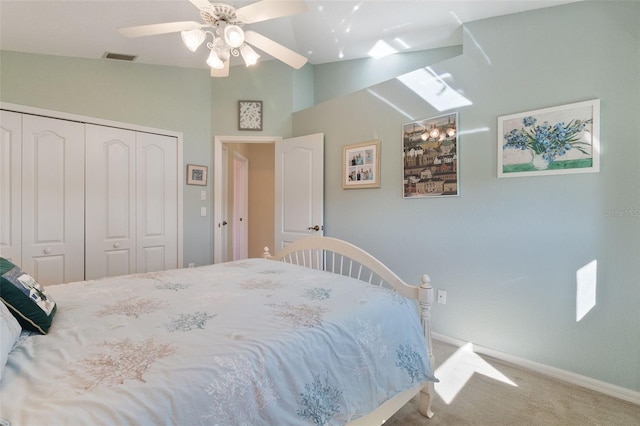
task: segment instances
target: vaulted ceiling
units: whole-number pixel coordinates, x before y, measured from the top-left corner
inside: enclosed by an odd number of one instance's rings
[[[398,52],[414,51],[460,44],[462,40],[461,24],[481,19],[567,3],[575,0],[478,0],[458,1],[430,0],[396,1],[362,0],[358,1],[326,0],[307,0],[308,12],[246,25],[251,29],[307,57],[313,65],[367,57],[372,48],[381,41]],[[0,0],[0,48],[4,50],[87,58],[101,58],[107,52],[137,56],[136,62],[195,68],[206,68],[207,53],[202,48],[194,53],[186,49],[178,32],[138,38],[127,38],[118,32],[118,28],[176,21],[201,21],[200,12],[189,0],[166,0],[144,1],[135,0],[29,1]],[[256,1],[226,1],[239,9]],[[260,52],[263,61],[270,56]],[[265,0],[274,3],[287,0]]]

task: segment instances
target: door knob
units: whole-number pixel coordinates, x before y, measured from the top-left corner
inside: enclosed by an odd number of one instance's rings
[[[228,222],[227,221],[223,221],[222,224],[223,226],[228,224]]]
[[[310,227],[309,226],[308,230],[318,231],[320,230],[320,226],[318,225],[314,225],[316,226]]]
[[[44,253],[46,254],[50,254],[52,250],[51,248],[46,248],[45,250],[44,248]]]
[[[120,243],[117,242],[113,244],[114,249],[115,248],[119,248],[120,247]]]

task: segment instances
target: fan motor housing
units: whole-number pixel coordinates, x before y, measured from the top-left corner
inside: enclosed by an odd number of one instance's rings
[[[241,26],[245,23],[241,22],[236,15],[236,9],[230,5],[222,3],[211,3],[211,8],[208,10],[201,10],[201,16],[203,20],[212,26],[218,26],[220,21],[232,25]]]

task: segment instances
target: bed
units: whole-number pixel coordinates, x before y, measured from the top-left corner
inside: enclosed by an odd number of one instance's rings
[[[267,248],[263,257],[214,265],[47,286],[43,296],[50,303],[56,302],[49,330],[21,331],[9,349],[0,381],[0,419],[13,425],[56,424],[91,425],[379,425],[420,392],[420,413],[431,418],[430,399],[434,382],[429,320],[434,293],[426,274],[419,286],[409,286],[371,255],[344,241],[326,237],[311,237],[296,241],[272,256]],[[3,347],[7,347],[8,333],[2,333]],[[6,305],[6,290],[0,294]]]

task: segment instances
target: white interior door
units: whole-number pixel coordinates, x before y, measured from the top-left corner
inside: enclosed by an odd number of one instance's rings
[[[323,199],[324,137],[322,133],[282,140],[275,145],[275,180],[276,184],[275,193],[275,237],[276,251],[293,241],[311,235],[323,235]]]
[[[22,154],[22,268],[42,284],[54,284],[84,280],[84,140],[84,124],[70,121],[27,115],[23,115]]]
[[[175,137],[136,132],[136,198],[137,202],[136,215],[137,251],[136,255],[137,267],[137,272],[151,272],[178,268],[177,232],[178,228],[178,205],[177,141]]]
[[[22,114],[6,111],[0,111],[0,255],[21,267],[21,185],[21,170]]]
[[[134,131],[110,127],[86,124],[86,131],[86,248],[85,271],[86,279],[95,279],[107,276],[116,276],[136,273],[136,231],[135,227],[136,205],[135,167],[136,135]]]
[[[221,205],[222,218],[220,220],[219,226],[221,243],[220,246],[220,261],[225,262],[229,260],[228,252],[229,240],[229,229],[230,227],[228,223],[229,219],[228,196],[228,185],[221,185],[221,197],[219,201]],[[224,181],[226,184],[226,178],[228,175],[228,151],[226,145],[222,145],[222,161],[221,165],[222,171],[222,176],[224,176]]]
[[[233,225],[233,260],[239,260],[248,258],[248,178],[249,162],[247,158],[238,153],[234,153],[234,170],[233,190],[234,194]]]

